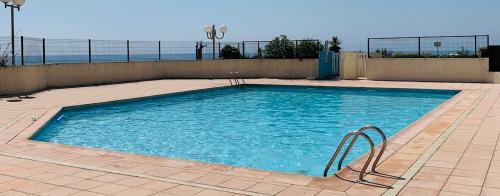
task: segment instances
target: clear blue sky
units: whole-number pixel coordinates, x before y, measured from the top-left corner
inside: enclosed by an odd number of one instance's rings
[[[201,27],[206,24],[225,24],[230,28],[225,41],[254,40],[268,40],[280,34],[286,34],[292,39],[310,38],[327,39],[333,35],[339,36],[344,42],[345,49],[352,50],[366,49],[366,37],[437,35],[490,34],[492,43],[500,43],[500,0],[494,0],[294,0],[154,0],[142,1],[134,0],[28,0],[20,12],[16,12],[18,35],[53,38],[81,38],[108,39],[196,41],[206,39]],[[1,7],[0,12],[0,35],[10,35],[10,20],[8,10]]]

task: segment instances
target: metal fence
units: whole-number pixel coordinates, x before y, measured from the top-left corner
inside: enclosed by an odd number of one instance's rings
[[[212,59],[213,47],[211,42],[179,41],[141,41],[119,40],[102,40],[80,39],[48,39],[19,36],[15,38],[15,65],[40,64],[88,63],[113,62],[150,61]],[[241,58],[260,58],[264,57],[263,52],[266,46],[271,41],[244,41],[240,42],[217,42],[215,46],[215,57],[220,59],[220,54],[223,47],[227,45],[237,48],[241,54]],[[12,65],[11,44],[11,37],[0,37],[0,54],[7,58]],[[305,40],[291,40],[296,47]],[[197,58],[197,48],[202,45],[201,56]],[[320,45],[320,40],[307,40],[314,42]],[[302,58],[302,55],[296,55],[295,58]]]
[[[412,37],[398,37],[376,38],[368,38],[368,52],[369,58],[455,58],[453,57],[468,58],[481,57],[483,53],[489,46],[489,35],[472,35],[470,36],[434,36]]]

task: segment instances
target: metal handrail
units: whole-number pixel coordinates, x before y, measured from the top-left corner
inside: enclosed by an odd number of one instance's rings
[[[242,74],[238,72],[230,72],[228,75],[228,79],[230,82],[231,86],[236,85],[234,86],[240,87],[244,85],[246,85],[243,74]],[[241,83],[240,81],[241,79]]]
[[[327,177],[328,173],[328,172],[336,158],[345,144],[346,141],[353,136],[355,137],[351,140],[351,143],[346,151],[347,153],[350,151],[350,147],[352,147],[352,146],[360,135],[367,140],[370,145],[370,154],[367,161],[365,163],[359,175],[359,180],[364,181],[364,175],[370,163],[374,156],[375,151],[375,147],[372,139],[366,134],[358,131],[354,131],[346,135],[339,146],[327,165],[324,171],[324,177]]]
[[[233,74],[233,72],[230,72],[228,75],[228,79],[230,83],[231,86],[233,86],[233,84],[232,77],[231,77]]]
[[[376,174],[376,168],[382,156],[385,151],[387,145],[387,141],[386,136],[380,128],[370,125],[369,125],[359,129],[358,132],[362,133],[368,130],[374,130],[378,133],[379,133],[383,141],[382,147],[379,152],[373,164],[372,165],[372,172],[375,172]],[[343,162],[346,157],[348,152],[349,152],[353,145],[355,141],[354,141],[350,143],[350,144],[338,163],[338,170],[340,170]]]
[[[367,126],[361,128],[357,131],[362,133],[367,130],[373,130],[377,132],[381,137],[383,141],[382,146],[377,156],[372,165],[372,172],[375,172],[376,174],[376,167],[378,166],[378,162],[379,162],[382,156],[386,149],[387,145],[387,138],[384,132],[379,128],[375,126],[371,125],[367,125]]]
[[[352,136],[354,136],[338,163],[338,170],[340,170],[343,162],[360,135],[364,137],[368,141],[370,145],[370,155],[368,159],[365,163],[361,171],[359,176],[359,180],[363,181],[363,178],[367,168],[371,162],[373,158],[375,151],[375,147],[372,139],[366,134],[364,132],[368,130],[374,130],[379,133],[382,138],[383,142],[381,149],[374,162],[372,165],[372,172],[376,173],[376,168],[382,156],[386,149],[387,145],[387,141],[386,136],[383,131],[379,128],[375,126],[368,125],[346,135],[339,145],[337,149],[328,163],[324,171],[324,177],[326,177],[331,166],[342,149],[347,141]]]

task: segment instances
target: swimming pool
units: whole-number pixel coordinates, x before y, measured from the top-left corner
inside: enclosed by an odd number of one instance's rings
[[[65,108],[32,138],[34,140],[69,145],[148,155],[206,162],[315,176],[321,176],[326,163],[345,134],[368,124],[379,126],[390,137],[455,95],[458,91],[382,89],[368,88],[339,88],[325,87],[249,85],[244,88],[220,88],[189,92],[135,100],[90,106]],[[368,151],[368,144],[359,139],[344,163],[348,164]],[[376,134],[372,134],[375,142],[380,144],[380,139]]]

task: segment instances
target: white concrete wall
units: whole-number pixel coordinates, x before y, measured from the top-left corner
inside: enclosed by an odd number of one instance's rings
[[[441,82],[463,82],[486,83],[494,83],[494,74],[489,72],[489,62],[487,58],[371,58],[367,60],[366,76],[368,80],[397,81],[418,81]]]
[[[0,67],[0,95],[7,95],[28,93],[53,88],[58,88],[93,85],[130,82],[147,80],[164,79],[208,79],[227,78],[228,73],[236,71],[242,73],[248,78],[270,78],[293,79],[304,79],[309,76],[317,77],[317,59],[306,59],[302,60],[294,59],[240,59],[238,60],[215,60],[193,61],[173,61],[151,62],[109,63],[82,64],[38,65],[34,65],[11,67]]]

